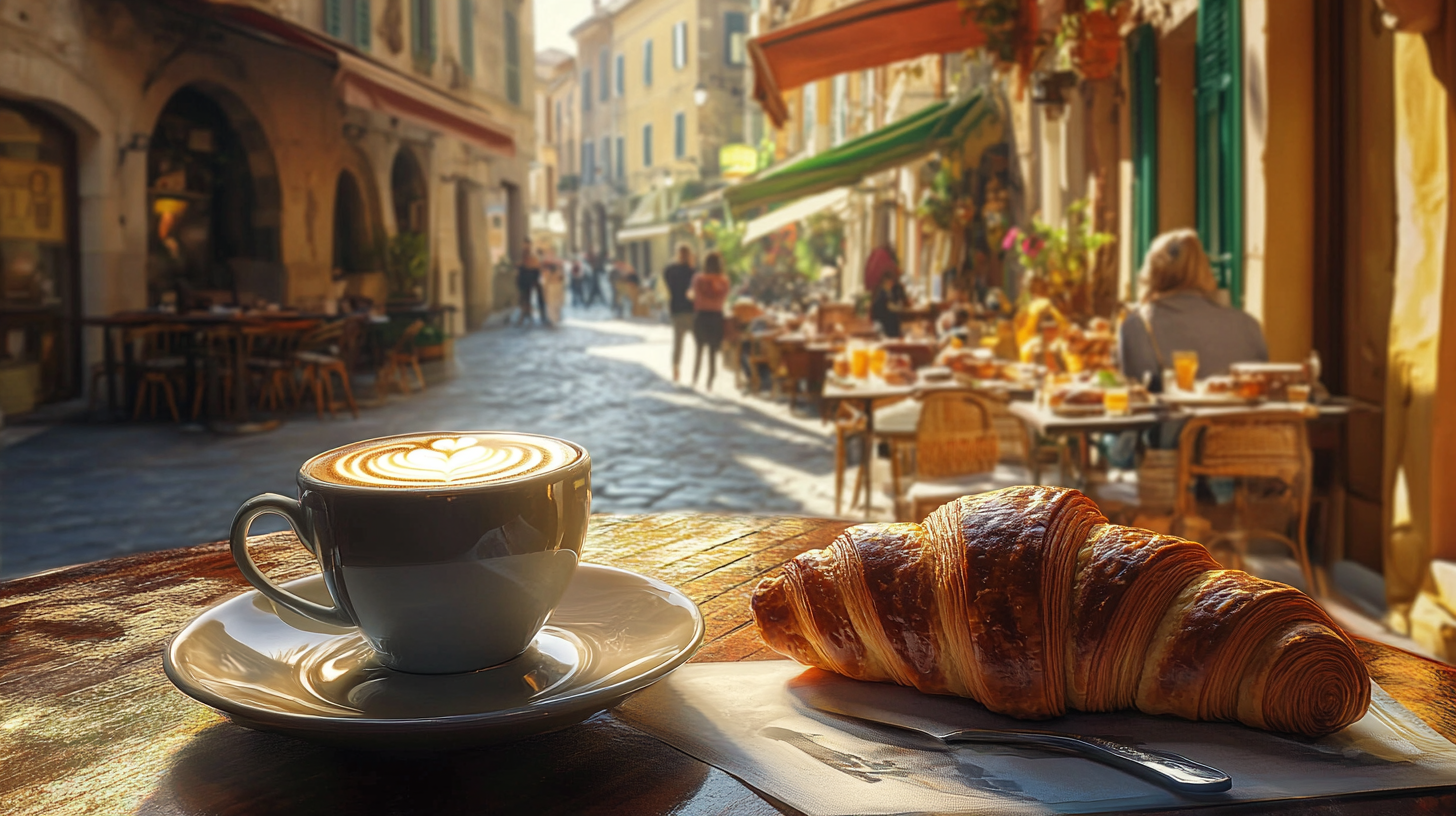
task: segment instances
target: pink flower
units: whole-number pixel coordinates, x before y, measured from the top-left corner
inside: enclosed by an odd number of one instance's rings
[[[1002,249],[1004,250],[1008,250],[1012,249],[1016,242],[1017,237],[1020,233],[1017,227],[1011,227],[1006,234],[1003,240]]]
[[[1044,247],[1044,242],[1029,236],[1023,240],[1021,250],[1027,257],[1032,259],[1036,258]]]

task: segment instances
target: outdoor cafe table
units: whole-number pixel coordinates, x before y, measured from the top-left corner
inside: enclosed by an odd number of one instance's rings
[[[607,712],[568,729],[501,746],[440,753],[382,754],[332,748],[238,727],[174,689],[163,674],[162,653],[170,637],[203,609],[247,589],[224,542],[64,568],[0,584],[0,812],[15,816],[63,816],[67,814],[543,814],[792,814],[729,776],[634,729]],[[775,659],[757,637],[747,600],[759,579],[802,551],[827,545],[847,523],[819,519],[675,515],[594,517],[584,553],[585,560],[625,568],[674,584],[702,607],[708,634],[695,662]],[[1372,676],[1385,690],[1449,739],[1456,736],[1456,669],[1377,643],[1355,639]],[[1451,787],[1286,803],[1198,808],[1199,814],[1316,812],[1331,815],[1456,812],[1456,788]],[[256,538],[252,550],[263,569],[283,580],[313,572],[311,558],[288,532]]]
[[[169,313],[154,311],[128,311],[107,316],[86,318],[83,324],[101,328],[103,332],[103,361],[106,383],[108,411],[114,414],[125,409],[125,405],[119,405],[116,381],[117,363],[123,363],[122,370],[129,373],[133,362],[131,345],[115,343],[113,332],[159,325],[181,325],[201,330],[209,328],[255,326],[277,321],[323,321],[330,317],[288,311],[222,312],[203,312]],[[240,383],[239,387],[233,388],[233,404],[230,408],[237,427],[244,427],[248,411],[247,391]],[[240,343],[235,345],[237,356],[233,363],[235,371],[244,372],[248,370],[247,349]],[[122,345],[123,360],[117,361],[116,346]],[[119,395],[129,404],[131,393]]]

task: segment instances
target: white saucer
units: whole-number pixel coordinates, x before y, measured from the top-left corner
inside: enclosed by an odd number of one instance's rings
[[[450,675],[412,675],[381,667],[358,631],[319,623],[283,609],[281,615],[271,602],[253,590],[208,609],[175,635],[164,656],[165,673],[181,691],[244,726],[353,747],[384,748],[433,748],[498,743],[565,727],[613,706],[672,671],[691,657],[704,638],[704,622],[698,607],[676,588],[625,570],[580,563],[562,601],[526,653],[506,664],[475,672]],[[320,575],[285,584],[291,591],[321,603],[330,603]]]

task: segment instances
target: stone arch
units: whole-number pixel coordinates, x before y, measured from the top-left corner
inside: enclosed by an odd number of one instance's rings
[[[390,171],[390,198],[395,218],[396,232],[412,232],[424,235],[429,235],[429,187],[423,164],[415,151],[403,144],[395,154]]]
[[[205,98],[217,107],[241,147],[251,182],[250,237],[247,256],[259,261],[276,263],[281,259],[280,248],[282,216],[282,192],[277,165],[270,142],[259,119],[248,105],[231,89],[215,81],[199,80],[178,85],[169,93],[153,118],[151,133],[155,134],[163,116],[180,95],[195,94]]]
[[[339,172],[335,185],[332,236],[332,268],[336,274],[348,274],[368,271],[368,257],[374,234],[366,200],[362,190],[361,181],[352,170],[345,168]]]

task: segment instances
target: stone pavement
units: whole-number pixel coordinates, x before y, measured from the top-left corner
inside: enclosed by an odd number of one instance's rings
[[[806,413],[792,414],[785,404],[737,395],[730,372],[722,372],[712,394],[670,382],[670,327],[639,322],[581,319],[556,330],[519,326],[488,329],[456,340],[457,376],[408,397],[394,396],[352,418],[319,421],[310,410],[294,414],[276,431],[246,436],[223,436],[166,423],[71,422],[31,434],[29,428],[9,428],[4,432],[13,442],[0,449],[0,579],[130,553],[223,539],[240,502],[262,491],[296,495],[294,476],[300,463],[315,453],[359,439],[418,430],[512,429],[561,436],[584,445],[594,458],[594,511],[623,513],[686,510],[829,516],[833,513],[833,429]],[[256,533],[282,529],[280,520],[267,515],[254,524]],[[876,509],[887,515],[883,496]]]

